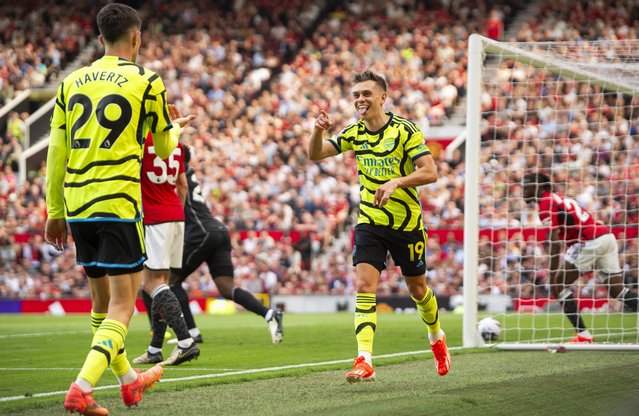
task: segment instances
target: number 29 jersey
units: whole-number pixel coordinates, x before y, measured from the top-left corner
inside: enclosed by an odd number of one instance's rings
[[[155,154],[152,135],[149,134],[145,144],[141,175],[142,197],[144,224],[149,225],[167,222],[184,221],[185,217],[184,209],[176,192],[177,177],[185,172],[183,147],[180,142],[168,158],[163,160]]]
[[[64,79],[59,88],[51,121],[51,129],[62,129],[66,131],[66,170],[64,182],[64,194],[65,216],[68,222],[91,221],[117,221],[134,222],[141,219],[140,165],[142,158],[144,139],[148,131],[161,132],[170,130],[172,126],[166,101],[166,89],[159,75],[127,60],[114,56],[105,56],[86,67],[76,70]]]
[[[546,191],[539,199],[539,217],[543,224],[559,230],[559,239],[566,241],[570,245],[582,241],[588,241],[609,233],[609,229],[596,221],[591,214],[579,206],[577,202],[572,199],[559,194]]]

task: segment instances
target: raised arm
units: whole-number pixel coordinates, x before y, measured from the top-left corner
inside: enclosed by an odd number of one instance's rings
[[[337,149],[325,138],[325,132],[332,127],[332,122],[327,113],[323,110],[321,110],[319,115],[316,120],[308,146],[308,153],[309,159],[316,161],[317,160],[321,160],[328,157],[337,155],[338,153]]]

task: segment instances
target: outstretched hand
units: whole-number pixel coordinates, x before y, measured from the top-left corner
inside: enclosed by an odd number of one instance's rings
[[[327,112],[323,110],[320,110],[320,114],[317,118],[315,124],[315,126],[322,130],[329,130],[333,125],[333,123],[329,116]]]
[[[173,104],[168,104],[169,115],[173,123],[177,123],[180,127],[184,127],[191,121],[195,119],[195,115],[190,115],[183,117],[177,107]]]

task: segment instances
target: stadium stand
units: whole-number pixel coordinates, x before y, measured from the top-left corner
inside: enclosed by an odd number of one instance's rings
[[[199,116],[184,136],[193,149],[193,161],[212,209],[233,231],[236,278],[247,291],[277,294],[353,294],[349,234],[355,220],[359,186],[348,156],[312,165],[308,160],[303,145],[319,108],[329,108],[339,127],[355,119],[349,96],[349,73],[369,67],[387,74],[391,82],[390,109],[418,122],[428,137],[428,127],[444,124],[464,94],[467,39],[470,32],[488,33],[495,18],[507,26],[521,7],[520,1],[455,1],[431,9],[416,1],[387,1],[315,2],[311,8],[302,0],[276,1],[266,0],[255,2],[218,2],[192,1],[184,3],[184,12],[176,13],[167,1],[153,1],[154,13],[147,12],[140,63],[163,74],[171,100],[185,113]],[[83,271],[75,265],[72,246],[62,254],[54,251],[40,239],[45,216],[42,190],[47,170],[44,165],[20,186],[16,179],[15,154],[20,151],[20,115],[13,115],[10,129],[3,133],[0,178],[0,298],[33,298],[88,297]],[[463,153],[457,150],[448,161],[441,152],[436,158],[441,179],[421,192],[425,223],[431,231],[428,249],[428,280],[438,296],[457,296],[462,284],[462,245],[458,234],[463,224]],[[7,16],[17,16],[40,27],[53,16],[64,23],[50,40],[40,36],[46,32],[12,26],[11,35],[2,30],[2,58],[0,77],[15,90],[33,86],[25,75],[36,62],[46,62],[45,80],[95,35],[88,9],[81,21],[62,7],[40,12],[15,7]],[[628,1],[617,1],[614,14],[600,14],[599,3],[577,2],[578,8],[544,0],[537,13],[516,32],[518,40],[637,37],[636,11]],[[532,293],[531,285],[544,286],[546,275],[511,271],[524,255],[543,255],[546,248],[515,234],[508,254],[483,235],[480,247],[493,256],[482,265],[490,279],[519,279],[516,293]],[[518,149],[508,135],[538,134],[553,125],[541,112],[537,123],[508,134],[499,117],[485,120],[485,134],[503,131],[503,144],[480,155],[484,170],[494,163],[514,169],[527,161],[526,149]],[[391,265],[381,276],[379,295],[408,293],[398,270]],[[202,269],[187,280],[191,297],[217,296],[216,288]],[[617,125],[625,125],[631,139],[621,145],[638,148],[635,137],[639,122],[622,117],[598,132],[604,135]],[[621,214],[637,217],[638,172],[627,172],[631,212]],[[533,213],[520,206],[522,214],[517,224],[479,223],[482,227],[530,225]],[[497,68],[496,76],[505,78],[521,76],[516,66]],[[483,103],[487,106],[503,105],[503,111],[516,111],[517,99]],[[631,160],[611,160],[606,162],[637,166],[638,153],[630,153]],[[586,199],[593,192],[577,182],[572,190]],[[542,139],[531,141],[530,150],[541,151],[547,143]],[[57,67],[47,54],[56,49],[62,57]],[[627,252],[637,252],[637,238],[628,240]],[[585,152],[574,152],[584,162],[593,157]],[[0,26],[15,25],[6,19],[0,18]],[[637,256],[627,256],[623,259],[636,264]],[[23,49],[34,56],[24,57],[17,49]],[[505,99],[511,92],[499,91]],[[585,143],[573,143],[586,150]],[[76,48],[64,49],[73,42]]]
[[[93,2],[78,2],[66,0],[51,3],[42,1],[20,2],[13,2],[1,5],[0,25],[0,107],[12,99],[17,91],[41,87],[57,75],[95,36],[95,17],[98,5]]]

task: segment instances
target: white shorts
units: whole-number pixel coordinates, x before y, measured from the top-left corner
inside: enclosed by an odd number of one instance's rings
[[[606,234],[593,240],[575,244],[568,248],[564,259],[569,263],[573,264],[580,272],[586,272],[596,270],[602,273],[602,278],[606,278],[611,275],[620,274],[622,271],[620,265],[617,241],[614,234]]]
[[[144,263],[146,267],[152,270],[167,270],[170,268],[181,268],[182,264],[182,260],[184,239],[184,222],[167,222],[163,223],[150,225],[145,225],[145,242],[148,260]]]

